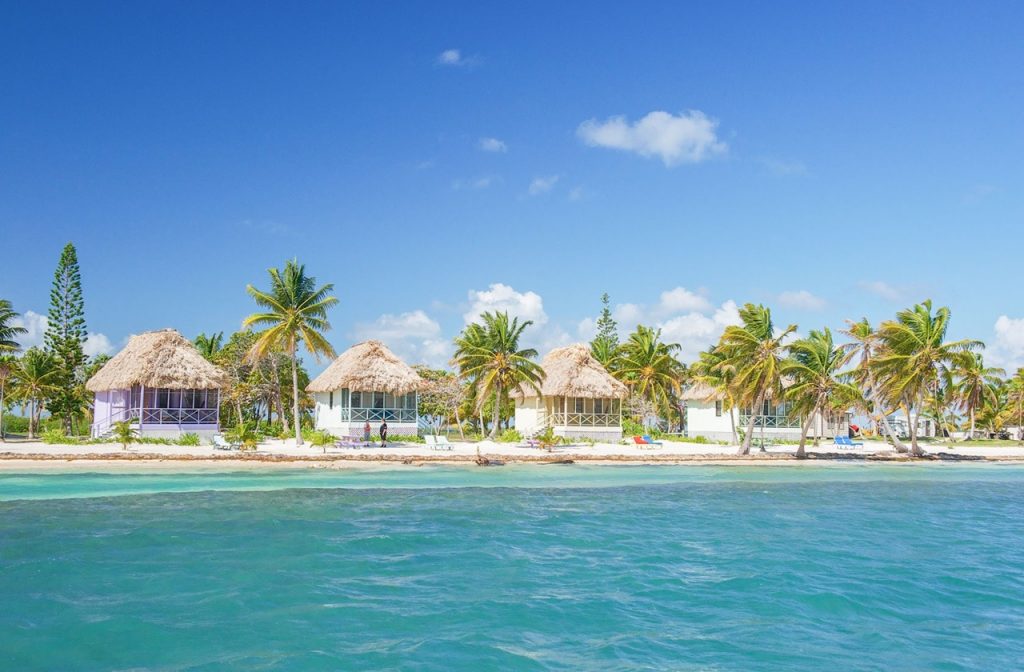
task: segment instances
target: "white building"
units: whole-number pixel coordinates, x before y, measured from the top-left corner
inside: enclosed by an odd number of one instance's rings
[[[570,438],[589,438],[597,441],[618,442],[622,437],[622,401],[628,394],[627,387],[611,376],[591,354],[589,348],[582,343],[552,350],[544,359],[542,365],[546,374],[538,395],[536,390],[526,387],[521,388],[515,402],[515,427],[524,436],[531,436],[545,431],[550,427],[555,435]]]
[[[731,408],[724,394],[706,385],[698,384],[685,389],[681,396],[685,404],[684,411],[685,420],[684,425],[686,436],[695,437],[701,436],[713,441],[733,441],[740,430],[745,432],[750,420],[750,408]],[[804,417],[791,414],[789,401],[776,404],[766,399],[756,421],[754,429],[754,439],[800,440]],[[851,414],[846,412],[829,417],[820,413],[816,413],[807,434],[809,440],[816,438],[831,438],[848,434]]]
[[[380,341],[370,340],[353,346],[342,354],[305,388],[313,395],[315,406],[315,427],[338,436],[361,436],[368,421],[374,434],[382,423],[387,422],[389,435],[412,435],[418,432],[418,391],[424,382],[417,372],[401,360]]]

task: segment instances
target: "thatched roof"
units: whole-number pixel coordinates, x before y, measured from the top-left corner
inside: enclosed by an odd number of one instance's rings
[[[625,398],[629,393],[625,385],[610,375],[607,371],[592,355],[588,346],[579,343],[553,350],[546,355],[542,363],[546,376],[541,385],[541,391],[544,396],[586,398]],[[525,397],[536,396],[536,392],[524,385],[520,392]]]
[[[723,400],[725,397],[724,393],[705,383],[697,383],[684,389],[680,395],[680,399],[684,401],[694,401],[705,402]]]
[[[699,382],[683,390],[680,396],[680,400],[687,401],[711,402],[725,399],[725,393],[705,383]],[[792,385],[794,382],[793,378],[787,376],[782,379],[782,385],[784,389]],[[769,400],[774,396],[770,390],[766,396]]]
[[[386,392],[394,394],[406,394],[420,389],[424,382],[417,372],[399,358],[380,341],[370,340],[355,345],[344,352],[325,370],[306,387],[307,392],[326,392],[343,389],[366,392]]]
[[[104,365],[85,385],[88,390],[94,392],[119,389],[129,389],[137,385],[154,388],[187,389],[211,389],[228,387],[228,377],[223,371],[205,359],[186,338],[172,328],[132,336],[125,348]]]

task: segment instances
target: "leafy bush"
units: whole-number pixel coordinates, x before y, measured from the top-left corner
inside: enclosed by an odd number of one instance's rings
[[[68,437],[62,429],[52,428],[43,431],[40,438],[46,444],[57,444],[74,445],[80,442],[77,437]]]
[[[523,440],[522,434],[517,430],[513,428],[505,430],[499,437],[499,442],[506,443],[517,443]]]
[[[336,439],[330,432],[317,430],[308,433],[307,436],[309,443],[313,446],[318,447],[322,447],[325,453],[328,446],[333,445]]]
[[[12,415],[5,413],[4,415],[3,422],[5,433],[27,434],[29,425],[29,418],[20,416]]]
[[[388,433],[388,442],[401,443],[425,443],[425,439],[418,435],[398,435]],[[379,434],[373,434],[370,439],[371,443],[380,443],[380,438]]]
[[[184,433],[177,439],[177,445],[184,446],[200,446],[201,443],[199,435],[195,433]]]
[[[645,427],[640,423],[628,418],[623,418],[622,424],[624,436],[639,436],[648,435],[655,439],[661,438],[664,434],[659,428],[649,428]]]

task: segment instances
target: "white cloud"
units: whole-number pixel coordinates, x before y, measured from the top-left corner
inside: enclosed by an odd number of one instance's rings
[[[26,329],[27,333],[19,336],[17,340],[23,350],[36,346],[42,346],[44,342],[44,337],[48,324],[48,317],[37,313],[33,311],[29,310],[22,315],[12,320],[12,325]]]
[[[33,347],[42,347],[45,341],[44,337],[48,324],[48,317],[28,309],[25,314],[13,320],[13,325],[25,328],[28,332],[18,338],[19,344],[23,350]],[[91,357],[100,354],[111,354],[114,350],[112,342],[104,333],[88,333],[83,346],[83,351],[86,356]]]
[[[488,188],[499,181],[500,178],[493,176],[483,176],[474,178],[459,178],[453,181],[452,186],[453,190],[480,190]]]
[[[581,123],[577,130],[578,137],[588,146],[609,148],[633,152],[645,157],[659,156],[667,167],[683,163],[697,163],[727,151],[727,145],[717,137],[716,131],[718,123],[697,109],[675,115],[662,111],[653,111],[632,124],[623,116],[612,117],[603,122],[593,119]]]
[[[522,320],[532,320],[536,326],[542,326],[548,321],[548,317],[544,310],[541,296],[532,291],[520,292],[509,286],[501,283],[494,283],[486,290],[470,290],[468,294],[470,306],[468,311],[463,316],[465,323],[469,324],[475,321],[485,312],[507,312],[512,317],[518,317]]]
[[[463,59],[462,52],[458,49],[447,49],[439,54],[437,58],[437,62],[442,65],[455,66],[463,65],[467,62]]]
[[[692,311],[686,314],[671,318],[657,325],[661,329],[665,341],[679,343],[681,347],[679,355],[681,361],[688,363],[695,361],[701,351],[717,342],[721,334],[727,326],[740,324],[737,304],[731,299],[722,304],[709,316],[702,312]]]
[[[740,323],[737,303],[729,299],[715,308],[703,295],[678,287],[661,293],[658,302],[649,307],[633,303],[618,304],[612,309],[613,317],[618,323],[620,338],[624,339],[640,324],[661,329],[664,341],[678,343],[681,347],[679,358],[688,364],[696,359],[700,351],[716,343],[725,327]],[[595,318],[586,318],[577,323],[577,333],[581,339],[590,340],[596,332]]]
[[[383,314],[371,323],[357,323],[351,333],[352,337],[359,341],[374,339],[382,341],[397,354],[409,363],[425,363],[432,366],[444,366],[450,357],[452,348],[449,340],[442,337],[440,325],[422,310],[417,310],[398,314]]]
[[[549,192],[553,188],[560,178],[560,175],[551,175],[553,176],[539,177],[534,178],[529,185],[528,192],[531,197]]]
[[[468,55],[464,54],[460,49],[446,49],[437,56],[436,63],[441,66],[445,67],[466,68],[470,68],[479,64],[480,60],[479,56]]]
[[[861,288],[880,297],[889,301],[899,301],[904,298],[905,292],[901,289],[879,280],[873,281],[862,281],[860,284]]]
[[[93,357],[97,355],[109,355],[113,353],[113,344],[107,336],[101,333],[89,333],[83,346],[83,352],[88,357]]]
[[[681,287],[678,287],[661,293],[658,308],[662,313],[668,314],[686,311],[704,311],[710,309],[710,304],[705,297]]]
[[[827,305],[825,300],[813,294],[807,290],[791,290],[782,292],[777,298],[779,304],[785,307],[800,310],[816,311],[821,310]]]
[[[995,339],[990,344],[986,351],[989,361],[989,365],[1005,368],[1007,373],[1012,375],[1016,370],[1024,365],[1024,318],[1011,318],[1006,315],[1001,315],[994,324]]]
[[[577,325],[577,333],[580,339],[588,341],[593,339],[597,333],[597,328],[596,319],[588,317],[579,321]]]
[[[484,137],[479,140],[478,145],[479,149],[486,152],[503,153],[507,151],[507,144],[503,141],[499,139],[491,137]]]
[[[582,200],[586,195],[584,190],[581,186],[577,186],[570,190],[567,197],[569,201],[576,202]]]

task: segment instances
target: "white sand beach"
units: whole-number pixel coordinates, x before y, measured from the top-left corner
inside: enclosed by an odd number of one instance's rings
[[[452,450],[433,450],[423,444],[412,443],[352,448],[329,447],[326,451],[308,444],[296,446],[294,440],[272,440],[259,445],[256,450],[246,452],[218,450],[209,445],[197,446],[134,444],[126,451],[119,444],[65,445],[28,441],[0,443],[0,470],[48,469],[96,465],[167,468],[243,465],[249,467],[343,466],[406,463],[473,463],[479,454],[491,460],[509,463],[547,462],[561,460],[590,463],[651,464],[691,463],[696,464],[809,464],[822,463],[916,461],[897,453],[884,442],[867,441],[863,446],[841,449],[825,442],[817,448],[807,445],[808,460],[795,460],[796,445],[771,446],[764,452],[754,447],[750,456],[737,456],[737,447],[665,440],[659,447],[604,443],[561,446],[551,450],[488,441],[474,442],[453,441]],[[1024,461],[1024,449],[1016,446],[965,446],[932,444],[925,448],[929,463],[937,459],[993,461]]]

